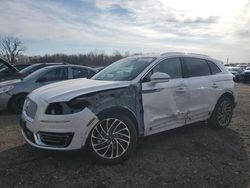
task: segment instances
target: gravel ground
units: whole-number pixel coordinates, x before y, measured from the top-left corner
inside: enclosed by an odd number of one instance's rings
[[[213,187],[250,187],[250,89],[250,85],[239,85],[239,100],[234,115],[233,120],[229,128],[224,130],[218,130],[212,129],[204,124],[196,124],[191,126],[187,126],[141,139],[136,150],[128,160],[121,164],[113,166],[107,166],[94,164],[88,155],[84,150],[80,151],[57,152],[35,149],[25,143],[21,135],[18,124],[19,116],[9,114],[5,112],[0,112],[0,187],[78,187],[138,187]]]

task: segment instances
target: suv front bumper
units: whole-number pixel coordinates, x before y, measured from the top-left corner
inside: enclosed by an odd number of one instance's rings
[[[46,115],[45,110],[48,105],[46,102],[41,99],[30,99],[37,102],[37,111],[34,119],[28,117],[24,110],[20,121],[20,125],[22,130],[22,134],[26,141],[31,145],[35,147],[40,148],[54,150],[70,150],[79,149],[83,147],[92,128],[99,121],[96,115],[86,108],[80,112],[72,114],[62,115]]]

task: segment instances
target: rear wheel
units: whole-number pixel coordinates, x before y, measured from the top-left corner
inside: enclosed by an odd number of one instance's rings
[[[220,128],[226,128],[230,123],[232,118],[233,110],[233,102],[229,97],[223,96],[225,97],[221,97],[217,103],[212,115],[210,119],[210,124],[215,127]]]
[[[135,149],[137,141],[137,134],[133,122],[126,116],[118,114],[111,115],[106,115],[102,117],[99,123],[95,125],[90,134],[88,138],[88,147],[92,156],[94,157],[94,159],[102,163],[113,164],[121,162],[127,158],[131,153]]]
[[[9,105],[11,111],[16,114],[20,114],[22,111],[22,107],[23,109],[24,102],[26,98],[27,94],[21,94],[14,96],[11,100]]]

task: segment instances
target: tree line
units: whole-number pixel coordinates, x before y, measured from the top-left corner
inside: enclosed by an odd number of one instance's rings
[[[15,37],[4,37],[0,39],[0,56],[8,61],[8,62],[12,64],[29,63],[47,63],[58,62],[83,65],[94,67],[99,67],[106,66],[124,57],[129,56],[129,52],[124,52],[126,53],[122,55],[119,51],[115,51],[112,55],[105,54],[104,52],[92,52],[84,54],[67,55],[65,54],[56,54],[48,55],[48,54],[41,56],[27,56],[23,55],[23,52],[27,49],[24,44],[19,38]]]
[[[17,63],[47,63],[58,62],[74,64],[89,66],[94,67],[99,67],[106,66],[124,57],[126,55],[121,55],[121,54],[117,52],[112,54],[113,55],[108,55],[103,53],[99,53],[91,52],[90,53],[84,54],[76,54],[72,55],[60,54],[56,54],[40,56],[20,56],[18,59]]]

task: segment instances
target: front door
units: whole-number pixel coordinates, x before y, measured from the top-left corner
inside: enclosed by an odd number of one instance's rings
[[[69,71],[67,67],[64,67],[60,68],[55,68],[43,74],[38,78],[36,82],[37,82],[36,88],[37,86],[37,88],[48,84],[60,81],[67,80],[68,78],[68,71]]]
[[[143,78],[142,83],[142,93],[143,107],[144,117],[145,135],[148,135],[167,130],[184,125],[186,116],[189,98],[185,81],[182,77],[182,72],[181,63],[179,58],[170,58],[162,61],[157,65]],[[156,72],[160,72],[167,73],[170,77],[169,81],[165,82],[154,83],[150,80],[150,76]]]

